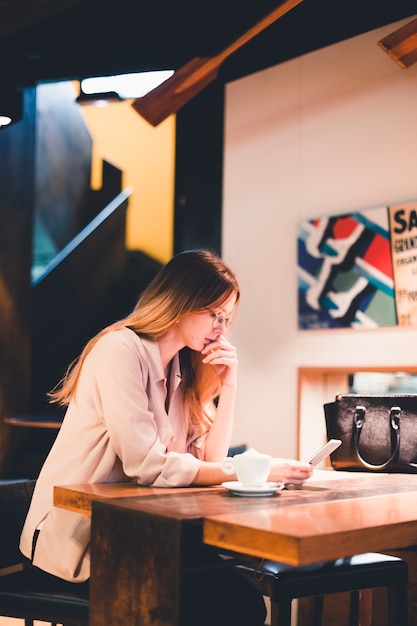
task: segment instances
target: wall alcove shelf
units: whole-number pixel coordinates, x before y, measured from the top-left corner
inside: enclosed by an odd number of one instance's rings
[[[53,444],[62,424],[62,416],[58,414],[33,414],[21,414],[23,415],[8,416],[3,419],[5,425],[10,427],[10,439],[13,443],[10,465],[4,477],[12,476],[15,478],[36,478]]]
[[[55,418],[37,418],[35,419],[29,416],[27,417],[15,417],[5,418],[4,422],[12,426],[23,427],[35,428],[50,429],[57,429],[57,430],[61,427],[62,421]]]
[[[307,458],[327,440],[323,404],[333,401],[338,393],[348,393],[350,389],[350,382],[353,375],[366,372],[372,374],[382,373],[395,375],[400,374],[417,375],[417,366],[403,365],[384,367],[368,366],[314,367],[298,367],[298,458],[302,460]],[[393,392],[404,393],[400,388]]]

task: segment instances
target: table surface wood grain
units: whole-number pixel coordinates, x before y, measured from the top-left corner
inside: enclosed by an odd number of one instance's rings
[[[91,515],[92,501],[105,500],[115,506],[137,509],[148,513],[185,520],[204,520],[204,542],[222,548],[274,560],[284,560],[293,565],[302,565],[319,560],[333,559],[361,551],[393,549],[417,544],[417,475],[401,474],[338,472],[331,470],[316,470],[315,475],[302,488],[289,488],[267,497],[244,497],[232,495],[221,486],[203,488],[191,487],[169,489],[140,486],[133,482],[63,486],[54,487],[54,504],[58,506]]]
[[[134,482],[119,482],[117,483],[99,483],[79,484],[54,487],[54,505],[58,507],[77,512],[83,513],[91,516],[92,502],[98,500],[103,500],[117,498],[142,497],[147,497],[159,495],[164,496],[172,494],[188,493],[206,491],[224,491],[223,487],[186,487],[171,489],[146,486],[141,486]]]
[[[164,489],[138,486],[134,483],[117,483],[101,485],[78,485],[55,487],[55,505],[92,515],[92,529],[90,599],[90,626],[104,626],[122,616],[124,626],[179,626],[179,588],[177,583],[182,571],[181,543],[188,527],[200,528],[204,542],[222,550],[300,565],[371,551],[388,551],[417,545],[417,475],[338,472],[332,470],[316,470],[313,477],[300,488],[289,488],[267,497],[245,497],[233,495],[223,487]],[[152,607],[160,606],[163,602],[165,617],[155,618]],[[145,586],[147,590],[146,598],[140,593]],[[169,564],[163,555],[170,553]],[[119,573],[115,580],[114,573],[115,567]]]

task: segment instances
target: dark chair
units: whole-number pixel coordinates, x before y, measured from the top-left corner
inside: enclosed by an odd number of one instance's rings
[[[408,567],[406,561],[399,558],[378,553],[367,553],[333,561],[323,562],[303,567],[295,567],[277,562],[264,560],[243,562],[230,555],[222,555],[225,561],[238,568],[242,574],[251,580],[263,595],[271,599],[271,626],[291,626],[291,616],[292,600],[311,597],[313,626],[322,626],[324,595],[345,592],[350,593],[349,618],[349,626],[357,626],[364,623],[364,614],[370,610],[369,602],[370,594],[366,592],[379,587],[388,588],[388,598],[389,626],[407,626],[408,612]],[[229,448],[229,457],[247,450],[247,444]]]
[[[236,566],[245,576],[251,580],[263,595],[271,599],[271,626],[291,626],[291,605],[293,599],[312,598],[314,626],[321,626],[323,613],[323,600],[325,595],[344,592],[350,592],[350,605],[349,626],[355,626],[365,623],[364,616],[369,609],[369,603],[364,602],[363,612],[360,598],[363,591],[385,586],[388,590],[388,610],[389,626],[407,626],[408,612],[407,588],[408,582],[408,567],[406,561],[399,558],[378,553],[365,553],[335,561],[323,562],[303,567],[295,567],[272,561],[260,561],[258,565],[241,563]]]
[[[25,626],[33,626],[33,620],[49,622],[55,626],[59,624],[66,626],[88,626],[89,602],[88,583],[70,583],[45,573],[34,567],[18,550],[20,535],[35,485],[35,480],[16,479],[18,480],[0,480],[0,615],[25,620]]]

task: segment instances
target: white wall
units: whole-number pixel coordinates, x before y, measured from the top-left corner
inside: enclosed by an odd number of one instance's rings
[[[377,40],[413,19],[409,18],[282,64],[229,84],[226,90],[225,131],[223,256],[237,271],[243,293],[238,325],[233,338],[239,352],[239,386],[233,443],[245,442],[254,447],[277,456],[298,456],[297,368],[311,366],[394,366],[417,365],[417,329],[387,328],[372,330],[328,330],[298,331],[297,326],[297,302],[296,247],[297,225],[302,219],[353,211],[417,199],[417,64],[406,70],[401,68],[378,47]]]

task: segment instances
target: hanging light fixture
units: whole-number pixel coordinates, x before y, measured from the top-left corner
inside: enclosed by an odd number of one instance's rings
[[[4,127],[8,126],[21,120],[23,115],[22,110],[22,103],[23,99],[21,90],[15,88],[1,87],[0,85],[0,129]]]
[[[80,92],[75,102],[82,105],[91,104],[98,106],[104,106],[107,104],[118,102],[143,96],[144,95],[172,76],[174,70],[161,70],[117,75],[87,78],[80,81]]]
[[[113,103],[121,102],[124,100],[114,91],[103,92],[95,93],[85,93],[80,85],[80,92],[76,100],[77,104],[82,105],[93,105],[99,107],[103,107]]]

